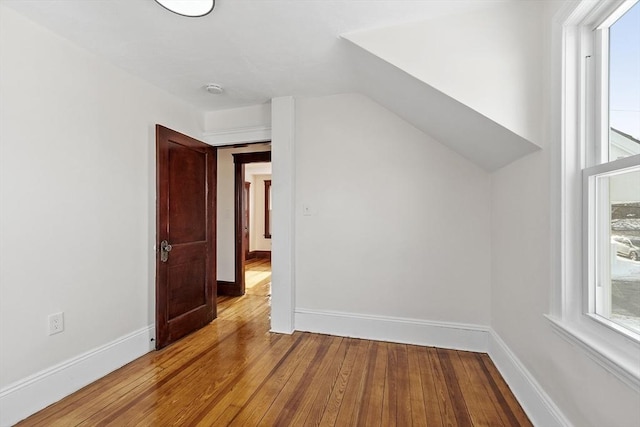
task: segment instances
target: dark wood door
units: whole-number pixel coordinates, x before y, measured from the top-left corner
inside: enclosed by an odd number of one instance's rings
[[[156,348],[161,348],[198,329],[211,322],[216,316],[216,150],[211,146],[162,126],[156,124],[157,174],[157,232],[156,257]]]
[[[250,259],[250,188],[251,182],[244,182],[243,201],[243,207],[244,211],[243,216],[243,246],[245,255],[245,259]]]

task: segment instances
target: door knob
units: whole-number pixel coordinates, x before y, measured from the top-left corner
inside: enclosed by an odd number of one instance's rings
[[[172,249],[172,247],[168,242],[167,240],[163,240],[160,245],[161,255],[161,262],[167,262],[168,260],[169,253]]]

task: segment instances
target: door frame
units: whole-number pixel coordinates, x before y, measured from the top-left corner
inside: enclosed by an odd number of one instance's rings
[[[261,125],[208,131],[203,134],[203,140],[213,146],[227,147],[239,144],[251,144],[271,141],[272,162],[273,176],[278,176],[272,187],[273,213],[278,212],[272,218],[272,231],[276,233],[272,241],[272,267],[271,332],[290,334],[295,331],[295,242],[296,238],[295,227],[295,149],[296,105],[294,96],[282,96],[271,99],[271,121],[267,124]],[[218,281],[219,289],[222,283]]]
[[[237,153],[233,153],[234,165],[234,259],[235,282],[230,282],[218,283],[218,293],[223,295],[240,296],[245,295],[245,255],[242,242],[243,238],[243,196],[245,179],[244,174],[244,165],[248,163],[262,163],[271,162],[271,151],[259,151],[261,152]]]

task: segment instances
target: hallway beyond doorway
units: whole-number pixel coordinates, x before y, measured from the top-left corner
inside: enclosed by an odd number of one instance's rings
[[[247,293],[253,292],[257,292],[261,293],[264,289],[260,289],[266,287],[267,291],[266,295],[270,295],[271,273],[271,260],[263,258],[254,258],[245,261],[245,288]]]

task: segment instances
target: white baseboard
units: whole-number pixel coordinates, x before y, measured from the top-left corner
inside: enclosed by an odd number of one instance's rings
[[[155,337],[155,326],[149,326],[122,337],[102,346],[12,384],[0,390],[0,426],[4,427],[12,425],[113,371],[154,349],[154,343],[150,340]]]
[[[504,342],[495,331],[491,330],[489,338],[489,349],[488,354],[528,416],[535,426],[556,427],[568,427],[572,426],[545,391]]]
[[[489,328],[478,325],[443,322],[436,322],[413,319],[345,313],[341,312],[295,309],[295,330],[313,332],[333,335],[426,346],[432,346],[451,349],[480,352],[487,352]]]

